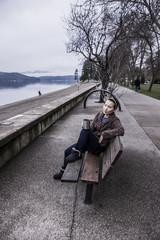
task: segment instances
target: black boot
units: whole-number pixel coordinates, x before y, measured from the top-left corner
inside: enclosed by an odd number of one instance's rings
[[[80,151],[74,148],[72,148],[71,154],[66,157],[65,160],[66,163],[74,162],[75,161],[82,158],[82,155]]]
[[[65,170],[61,168],[59,173],[54,174],[53,177],[54,179],[59,180],[62,178],[64,171]]]

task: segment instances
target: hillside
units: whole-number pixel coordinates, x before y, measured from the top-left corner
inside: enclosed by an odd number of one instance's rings
[[[40,79],[35,77],[31,77],[18,73],[14,72],[12,73],[0,72],[0,82],[16,81],[21,82],[27,81],[28,82],[32,81],[32,82],[34,81],[39,82],[40,80]]]
[[[67,75],[63,76],[44,76],[38,77],[42,80],[64,80],[71,81],[69,80],[73,81],[74,79],[74,75]]]
[[[61,81],[64,80],[64,81],[68,80],[66,81],[73,81],[74,79],[74,75],[58,76],[49,76],[33,77],[24,75],[16,72],[8,73],[4,72],[0,72],[0,80],[1,84],[3,82],[9,82],[7,81],[12,82],[12,81],[21,82],[32,82],[34,81],[39,82],[44,81],[42,82],[47,81],[52,81],[54,80],[59,81],[57,80]]]

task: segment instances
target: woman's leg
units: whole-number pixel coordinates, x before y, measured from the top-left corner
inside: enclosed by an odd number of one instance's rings
[[[64,155],[64,166],[66,166],[66,164],[70,161],[66,161],[71,154],[72,153],[74,153],[74,151],[78,150],[77,153],[78,159],[79,157],[79,152],[82,153],[86,151],[86,150],[95,154],[98,154],[104,151],[104,147],[101,146],[99,142],[99,140],[95,135],[90,129],[88,130],[82,129],[79,136],[78,141],[77,143],[70,146],[70,147],[65,150]]]
[[[53,178],[58,180],[61,179],[62,176],[66,167],[68,162],[66,160],[65,162],[66,157],[70,155],[72,151],[72,148],[75,147],[76,144],[74,144],[72,145],[65,150],[64,152],[64,162],[62,167],[61,167],[59,172],[53,175]]]
[[[104,151],[104,147],[101,146],[99,142],[99,140],[91,130],[88,130],[82,129],[77,143],[75,144],[74,144],[65,150],[64,155],[64,163],[60,170],[60,172],[54,175],[54,178],[57,179],[61,179],[61,178],[68,163],[71,162],[75,161],[81,158],[81,153],[85,152],[86,150],[94,154],[99,154]]]
[[[65,169],[67,165],[68,161],[66,161],[66,158],[71,154],[72,150],[72,148],[75,148],[76,144],[74,144],[72,145],[65,150],[64,153],[64,162],[62,168],[63,169]]]
[[[64,159],[69,155],[71,154],[72,148],[73,148],[77,145],[75,144],[72,145],[65,150],[64,153]]]
[[[81,152],[81,153],[86,151],[86,150],[94,154],[98,154],[104,151],[104,147],[101,146],[99,142],[99,140],[94,133],[90,130],[88,130],[82,129],[77,143],[75,147],[77,149]]]

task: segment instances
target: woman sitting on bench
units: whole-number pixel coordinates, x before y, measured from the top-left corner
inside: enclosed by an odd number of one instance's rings
[[[117,108],[117,103],[114,98],[109,98],[105,103],[103,107],[103,112],[98,113],[95,117],[91,123],[90,128],[91,129],[86,130],[82,128],[78,140],[76,144],[74,144],[65,150],[64,155],[64,161],[63,165],[60,169],[60,172],[54,174],[53,178],[56,179],[61,179],[62,176],[68,163],[81,159],[82,155],[85,151],[91,152],[93,154],[98,154],[98,155],[104,151],[110,141],[110,139],[118,135],[121,136],[125,135],[124,134],[124,129],[120,121],[116,116],[114,112]]]

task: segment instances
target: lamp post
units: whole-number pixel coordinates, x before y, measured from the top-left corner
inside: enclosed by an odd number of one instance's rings
[[[74,78],[77,82],[78,90],[79,92],[79,84],[78,73],[78,69],[75,70]]]

